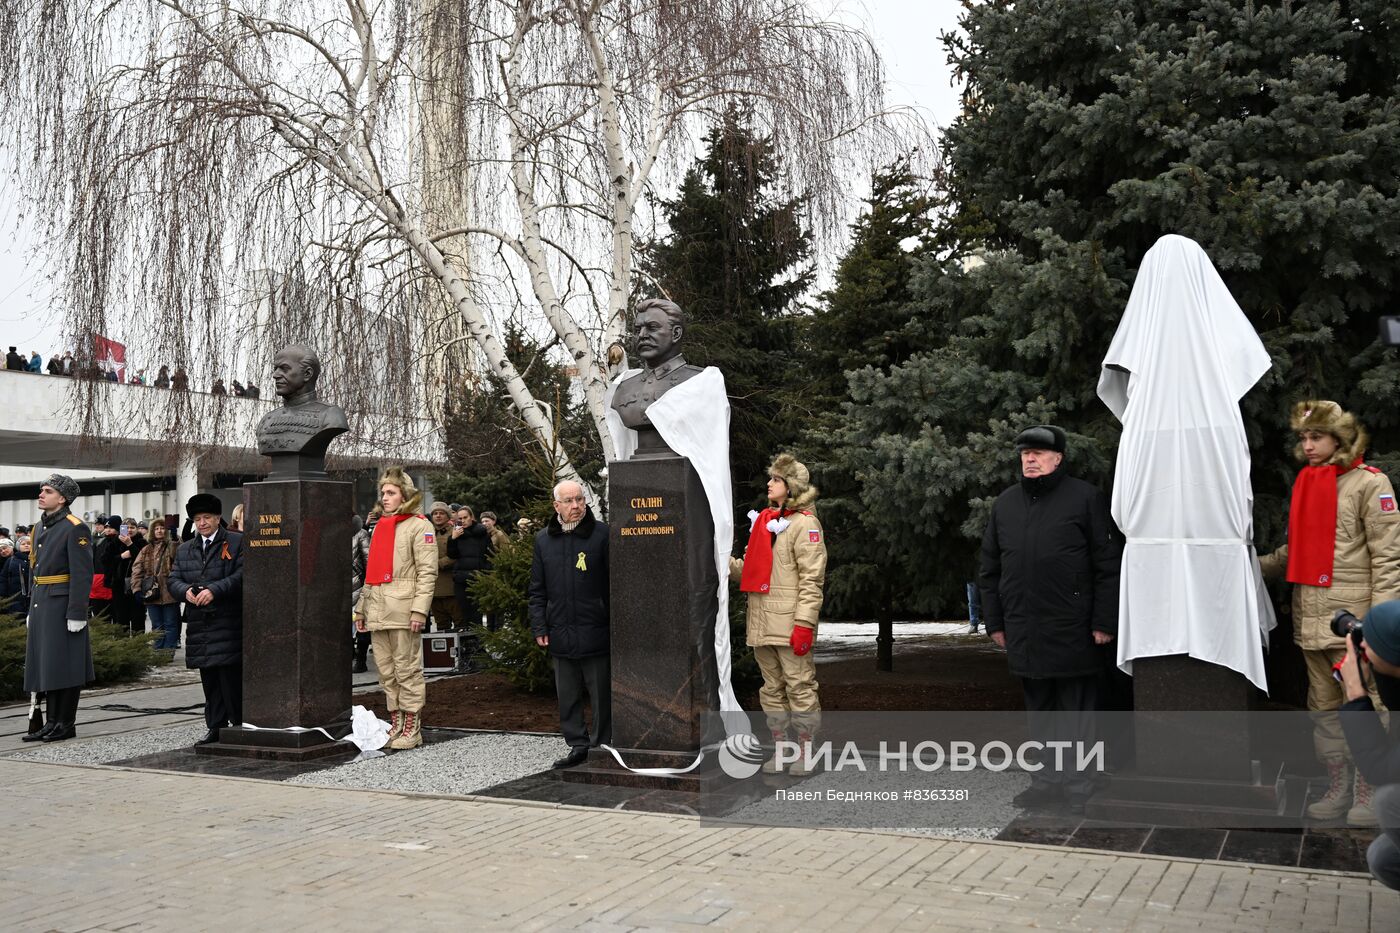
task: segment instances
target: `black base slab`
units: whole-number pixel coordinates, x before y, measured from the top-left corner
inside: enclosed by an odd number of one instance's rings
[[[195,747],[199,754],[295,761],[310,760],[337,755],[346,747],[345,743],[330,740],[322,732],[313,730],[294,732],[236,727],[226,727],[220,730],[220,742]],[[338,737],[348,734],[350,727],[347,721],[325,727],[326,733]]]
[[[336,747],[341,750],[337,755],[310,759],[294,760],[209,754],[202,751],[206,746],[194,746],[112,762],[116,766],[165,771],[283,781],[305,774],[336,767],[353,759],[359,751],[353,746],[341,744]]]
[[[572,769],[551,769],[477,791],[474,795],[509,800],[523,800],[637,812],[682,814],[715,818],[727,817],[771,793],[772,789],[760,781],[732,782],[716,791],[698,792],[675,786],[658,787],[574,780],[565,776],[584,767],[586,763]]]
[[[224,742],[201,746],[194,746],[111,762],[115,766],[244,777],[280,781],[303,774],[338,766],[354,759],[360,751],[350,743],[323,743],[331,752],[320,756],[284,757],[266,754],[267,749],[250,749],[254,753],[220,752]],[[423,729],[423,746],[461,738],[465,734],[461,730]],[[411,755],[414,751],[400,752],[385,747],[382,751],[387,755],[406,753]]]
[[[347,748],[351,757],[358,753],[358,748],[347,743],[323,741],[317,744],[303,747],[283,747],[268,745],[249,745],[224,739],[219,742],[195,747],[196,754],[211,756],[235,757],[277,761],[301,762],[331,757],[340,757]]]
[[[594,748],[583,764],[559,771],[560,778],[567,782],[690,793],[713,793],[734,781],[717,768],[715,757],[711,754],[692,770],[676,775],[654,775],[638,774],[620,765],[615,757],[607,751]],[[700,752],[665,751],[619,748],[618,753],[629,767],[646,769],[665,768],[680,771],[691,767]]]
[[[1286,780],[1282,764],[1260,769],[1256,764],[1255,770],[1268,776],[1256,781],[1195,780],[1129,772],[1114,775],[1109,784],[1089,801],[1085,814],[1093,819],[1109,820],[1121,823],[1132,822],[1163,826],[1201,827],[1298,827],[1302,825],[1303,782]]]

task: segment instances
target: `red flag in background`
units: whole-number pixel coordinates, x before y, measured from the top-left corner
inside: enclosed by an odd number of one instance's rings
[[[125,382],[125,346],[100,335],[93,334],[93,346],[94,358],[98,367],[105,377],[110,372],[115,372],[118,382]]]

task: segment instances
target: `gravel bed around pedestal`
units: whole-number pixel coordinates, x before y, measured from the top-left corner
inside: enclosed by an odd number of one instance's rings
[[[83,738],[83,722],[77,723],[78,739],[49,744],[37,743],[35,749],[19,752],[6,757],[15,760],[28,760],[68,764],[103,764],[151,754],[189,747],[206,733],[207,727],[200,721],[163,728],[92,738]]]
[[[567,750],[559,736],[537,736],[506,733],[481,733],[422,746],[416,749],[351,762],[341,766],[291,778],[289,783],[334,787],[360,788],[453,795],[470,793],[545,770]]]

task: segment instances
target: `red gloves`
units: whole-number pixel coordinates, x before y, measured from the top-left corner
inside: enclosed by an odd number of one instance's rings
[[[814,633],[812,628],[795,624],[790,637],[790,644],[796,656],[804,656],[809,653],[813,645]]]

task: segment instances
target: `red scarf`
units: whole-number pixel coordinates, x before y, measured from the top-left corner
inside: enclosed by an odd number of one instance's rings
[[[1362,458],[1358,458],[1348,466],[1332,464],[1305,467],[1299,472],[1292,489],[1288,535],[1288,562],[1286,578],[1289,582],[1321,587],[1331,587],[1334,563],[1338,499],[1337,482],[1339,477],[1362,463]]]
[[[740,587],[741,592],[758,593],[769,593],[773,556],[773,545],[776,535],[768,530],[767,525],[770,520],[793,514],[792,510],[783,510],[772,508],[765,508],[753,523],[746,549]]]
[[[366,586],[375,586],[393,582],[393,572],[395,533],[397,524],[413,516],[409,514],[396,514],[381,517],[375,526],[371,540],[364,581]]]

